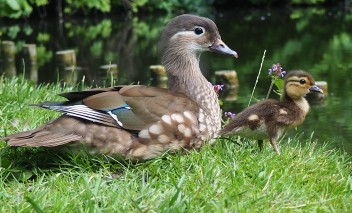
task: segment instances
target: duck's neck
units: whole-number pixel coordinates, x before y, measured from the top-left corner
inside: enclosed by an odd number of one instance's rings
[[[293,98],[288,95],[286,91],[284,91],[282,98],[283,101],[289,102],[293,102],[302,112],[305,116],[307,114],[310,108],[309,103],[307,101],[304,97],[295,97]]]
[[[188,96],[194,87],[198,87],[204,84],[208,84],[206,78],[203,76],[199,67],[199,55],[191,54],[186,54],[170,53],[162,62],[164,65],[167,72],[168,78],[168,86],[170,91],[180,92]]]
[[[199,61],[200,55],[195,54],[191,52],[181,51],[176,51],[172,52],[167,52],[167,54],[162,57],[162,63],[165,67],[168,77],[168,86],[170,91],[182,93],[197,103],[200,108],[214,121],[213,125],[220,127],[220,119],[221,121],[220,109],[218,101],[218,97],[212,86],[208,81],[203,75],[200,69],[199,65]]]

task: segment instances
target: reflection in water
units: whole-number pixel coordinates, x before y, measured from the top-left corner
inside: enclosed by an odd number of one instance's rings
[[[37,48],[35,44],[25,44],[23,47],[23,53],[21,57],[23,58],[22,70],[26,70],[26,77],[30,80],[36,83],[38,82],[38,73],[37,54]],[[27,65],[26,67],[24,66]]]
[[[237,113],[247,106],[248,101],[260,64],[263,52],[267,50],[262,72],[254,97],[259,100],[264,98],[270,84],[270,80],[267,76],[266,70],[274,63],[281,63],[286,70],[302,69],[311,73],[316,80],[327,81],[329,86],[329,95],[323,104],[313,106],[304,124],[298,128],[297,133],[305,132],[302,138],[309,138],[314,130],[314,137],[324,141],[333,141],[337,147],[342,147],[352,154],[352,111],[352,85],[350,72],[352,68],[352,30],[351,26],[352,15],[336,9],[312,9],[288,11],[281,10],[241,11],[220,12],[214,17],[225,42],[239,53],[239,59],[228,58],[209,53],[203,54],[201,68],[210,81],[215,82],[214,70],[236,70],[240,84],[235,102],[225,102],[223,106],[224,111],[231,111]],[[1,40],[10,40],[15,41],[18,53],[26,43],[32,43],[37,45],[37,64],[39,68],[38,82],[55,82],[59,72],[54,63],[55,52],[65,50],[72,49],[76,52],[78,70],[75,81],[80,81],[84,76],[88,84],[104,86],[110,86],[111,82],[100,83],[99,77],[105,78],[99,70],[101,66],[109,64],[118,64],[118,80],[116,84],[136,83],[149,84],[150,77],[149,66],[153,64],[158,64],[157,51],[157,42],[161,29],[170,17],[158,17],[134,17],[129,19],[115,18],[99,20],[77,19],[71,20],[61,23],[54,20],[36,22],[16,23],[8,24],[0,23],[0,30]],[[21,64],[21,58],[16,58],[16,65]],[[272,94],[272,98],[278,98],[276,94]],[[293,129],[290,134],[297,134]],[[24,70],[16,70],[20,73]]]
[[[13,41],[2,41],[1,44],[1,49],[0,53],[1,59],[1,68],[0,73],[4,73],[5,76],[12,76],[16,75],[15,55],[15,49],[16,51],[15,44]]]

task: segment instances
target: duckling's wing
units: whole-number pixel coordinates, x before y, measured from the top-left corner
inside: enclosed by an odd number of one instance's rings
[[[304,121],[305,115],[302,113],[297,112],[299,111],[294,110],[290,110],[286,108],[280,108],[280,109],[279,113],[277,117],[277,121],[280,125],[293,127],[298,125],[302,123]]]
[[[260,132],[260,134],[266,131],[265,124],[271,123],[276,120],[277,114],[278,109],[279,111],[279,106],[277,105],[278,101],[270,99],[253,105],[247,108],[238,114],[226,125],[224,127],[220,132],[221,135],[241,134],[241,132],[248,132],[248,134],[257,134],[254,132]]]

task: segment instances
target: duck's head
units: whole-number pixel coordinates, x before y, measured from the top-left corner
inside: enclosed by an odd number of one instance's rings
[[[199,55],[200,52],[205,51],[210,51],[224,54],[236,57],[237,58],[238,56],[236,52],[232,50],[222,41],[219,33],[217,27],[213,21],[207,18],[197,16],[193,15],[186,14],[175,17],[171,20],[164,29],[162,33],[160,38],[159,47],[162,57],[166,57],[175,53],[181,54],[190,54]]]
[[[296,70],[298,71],[292,71],[287,74],[284,85],[285,85],[285,92],[284,90],[285,95],[289,97],[294,100],[297,100],[305,96],[307,93],[312,92],[318,92],[323,93],[322,89],[315,85],[315,82],[313,78],[310,74],[306,72],[301,70]]]

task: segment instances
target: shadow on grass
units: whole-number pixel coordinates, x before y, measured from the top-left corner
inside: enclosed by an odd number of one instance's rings
[[[137,163],[122,159],[117,159],[102,155],[93,155],[84,150],[80,150],[79,152],[72,152],[67,147],[53,148],[46,148],[42,147],[38,148],[18,147],[4,147],[0,149],[0,173],[3,181],[9,181],[15,179],[21,182],[23,182],[35,179],[39,176],[46,173],[62,173],[63,171],[90,172],[96,172],[102,169],[102,168],[111,170],[111,172],[117,176],[122,173],[127,168],[134,167]]]
[[[82,147],[73,149],[69,146],[64,146],[60,147],[50,148],[40,147],[36,148],[30,147],[0,147],[0,181],[7,182],[14,180],[20,182],[26,182],[34,180],[41,176],[65,173],[76,174],[78,175],[84,173],[98,173],[102,171],[106,171],[106,175],[108,179],[114,179],[124,175],[127,170],[143,170],[145,173],[152,174],[155,167],[169,168],[175,165],[171,162],[177,161],[184,157],[185,153],[181,149],[178,153],[172,154],[165,153],[165,154],[156,158],[142,162],[137,162],[116,157],[112,157],[101,154],[90,154],[87,149]],[[187,151],[187,153],[193,152],[195,151]]]

